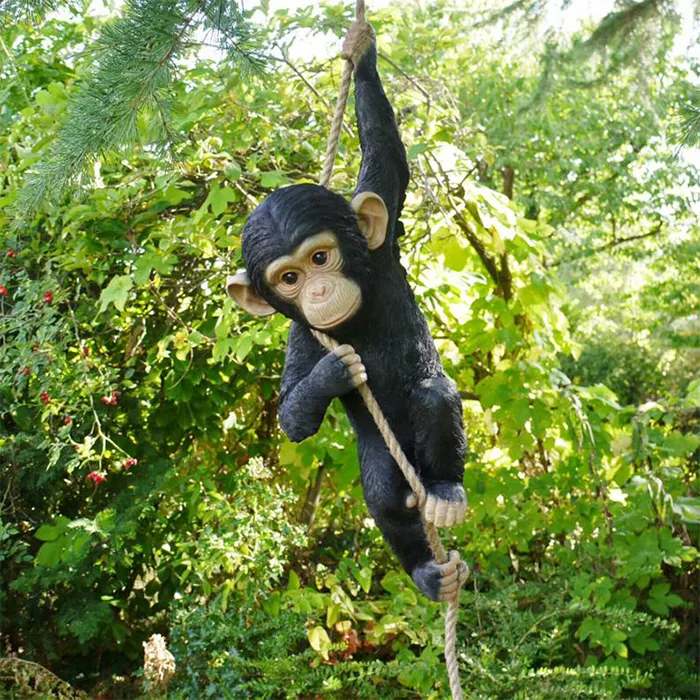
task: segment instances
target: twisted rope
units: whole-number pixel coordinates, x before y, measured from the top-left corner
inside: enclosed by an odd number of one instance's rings
[[[391,455],[396,462],[417,499],[417,506],[421,513],[423,525],[434,559],[440,564],[446,563],[449,557],[440,539],[436,526],[423,518],[423,511],[427,496],[426,490],[413,466],[407,458],[369,386],[365,383],[357,388],[381,435]],[[467,573],[459,577],[460,585],[449,600],[445,620],[445,657],[451,693],[454,700],[463,700],[456,649],[456,634],[461,586],[469,575],[469,567],[464,563]],[[327,189],[331,178],[354,69],[352,61],[346,58],[343,70],[338,100],[331,125],[327,148],[319,184]],[[331,353],[340,345],[334,339],[318,331],[312,329],[312,333],[319,343]],[[356,0],[356,22],[365,23],[365,0]]]
[[[353,66],[350,60],[346,60],[343,67],[343,71],[337,104],[331,125],[327,149],[325,158],[319,182],[321,186],[328,188],[332,173],[342,127],[343,119],[352,80]]]
[[[352,80],[353,68],[352,60],[345,60],[337,103],[331,125],[326,153],[319,181],[320,186],[328,188],[333,170],[335,158],[337,152],[342,125]],[[356,22],[365,23],[365,5],[364,0],[356,0]]]

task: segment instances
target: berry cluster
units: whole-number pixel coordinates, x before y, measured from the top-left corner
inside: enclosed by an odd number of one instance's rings
[[[86,477],[88,481],[93,481],[96,486],[106,481],[106,477],[101,473],[96,471],[92,471]]]
[[[100,400],[106,405],[112,406],[117,405],[121,392],[117,390],[111,392],[111,396],[102,396]]]

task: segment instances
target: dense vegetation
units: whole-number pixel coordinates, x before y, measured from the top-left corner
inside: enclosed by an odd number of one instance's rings
[[[441,656],[442,608],[422,598],[385,548],[363,505],[353,436],[342,410],[334,403],[319,434],[297,446],[286,441],[277,425],[276,402],[288,323],[283,318],[251,319],[234,308],[223,292],[226,273],[240,266],[241,223],[259,200],[280,185],[317,179],[340,65],[289,57],[309,31],[340,37],[351,15],[339,7],[317,6],[297,13],[273,11],[255,26],[255,43],[278,51],[262,72],[249,62],[178,58],[176,79],[161,83],[170,117],[164,122],[157,101],[146,104],[129,126],[140,140],[133,148],[106,141],[75,189],[63,192],[83,166],[67,157],[65,123],[77,124],[74,98],[92,63],[80,50],[93,41],[100,23],[86,13],[2,25],[0,179],[0,623],[0,686],[18,698],[50,681],[34,662],[95,697],[135,697],[142,691],[143,640],[164,633],[177,664],[170,697],[444,697],[448,689]],[[549,33],[546,43],[527,20],[511,12],[485,18],[444,2],[371,11],[382,54],[380,67],[407,143],[413,178],[404,218],[406,266],[445,363],[463,394],[469,449],[465,482],[471,506],[466,522],[446,535],[472,567],[459,622],[459,653],[465,693],[472,697],[695,697],[700,679],[698,536],[700,532],[698,286],[700,279],[700,175],[695,152],[679,149],[678,109],[692,99],[700,68],[697,55],[681,50],[678,20],[670,10],[629,26],[625,15],[572,36]],[[333,188],[349,194],[360,162],[357,135],[351,123],[344,136]],[[48,171],[57,189],[25,188]],[[169,154],[152,145],[165,124]]]

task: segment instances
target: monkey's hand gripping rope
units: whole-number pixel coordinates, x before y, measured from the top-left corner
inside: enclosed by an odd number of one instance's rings
[[[345,61],[337,104],[332,123],[320,181],[321,186],[328,187],[332,172],[345,110],[350,88],[355,60],[362,55],[373,38],[373,30],[365,20],[364,0],[356,0],[356,21],[350,30],[343,46],[342,54]],[[397,463],[414,494],[419,510],[423,513],[427,496],[425,488],[416,471],[407,458],[371,390],[366,383],[358,386],[358,391],[374,420],[392,456]],[[461,587],[469,576],[469,569],[465,562],[459,561],[459,586],[448,600],[445,624],[445,657],[452,697],[456,700],[463,700],[456,649],[456,631]],[[445,564],[450,558],[439,537],[436,526],[423,518],[423,524],[432,553],[438,564]],[[318,331],[311,331],[315,337],[330,353],[338,347],[338,343],[330,337]]]

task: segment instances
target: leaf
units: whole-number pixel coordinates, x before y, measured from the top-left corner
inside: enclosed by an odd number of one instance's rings
[[[660,599],[650,598],[647,602],[649,608],[656,613],[661,616],[665,616],[669,614],[669,609],[663,600]]]
[[[324,658],[327,658],[328,648],[330,645],[330,639],[325,629],[321,626],[317,626],[309,629],[307,632],[308,639],[311,646],[316,652],[321,652]]]
[[[268,171],[260,174],[260,183],[263,188],[274,189],[290,182],[290,180],[284,172],[280,171]]]
[[[694,497],[675,497],[673,504],[673,511],[686,523],[696,523],[700,522],[700,498]]]
[[[530,415],[529,401],[526,399],[519,399],[509,403],[505,410],[512,420],[518,429],[523,429]]]
[[[110,303],[114,303],[115,307],[122,313],[130,291],[133,286],[133,281],[130,275],[114,276],[107,287],[103,289],[100,298],[100,306],[99,313],[103,312]]]
[[[240,167],[236,161],[229,161],[224,167],[224,173],[227,178],[231,181],[236,181],[242,176],[242,171]]]
[[[599,640],[603,630],[601,624],[594,618],[587,616],[582,622],[576,634],[577,638],[581,641],[585,641],[589,637],[591,637],[591,642],[595,643],[595,641]]]
[[[232,351],[236,344],[236,339],[232,338],[222,338],[217,340],[212,349],[212,359],[216,362],[220,362],[226,358],[230,351]]]
[[[383,588],[392,595],[397,595],[403,584],[403,578],[400,573],[395,570],[389,570],[382,579],[380,583]]]
[[[65,549],[66,541],[62,538],[55,541],[46,542],[42,545],[37,554],[36,560],[39,565],[51,568],[57,566]]]
[[[432,240],[428,247],[430,251],[436,255],[440,255],[444,256],[444,265],[448,268],[459,272],[463,270],[469,258],[469,253],[468,248],[463,246],[461,239],[456,235],[452,233],[448,233],[443,229],[444,233],[434,235]]]
[[[214,217],[222,214],[226,211],[228,203],[237,200],[237,193],[231,187],[225,187],[221,188],[218,183],[214,183],[202,208],[204,210],[209,206]]]
[[[410,588],[405,588],[396,596],[396,600],[408,605],[413,606],[418,605],[418,599],[414,591]]]
[[[613,648],[616,654],[622,658],[628,658],[628,650],[626,645],[621,642],[617,642],[619,643],[615,643]]]
[[[329,627],[333,627],[340,618],[341,611],[339,605],[334,604],[329,606],[328,605],[326,616],[326,625]]]
[[[692,434],[682,434],[678,431],[674,431],[665,438],[661,446],[661,450],[670,456],[675,457],[680,457],[690,455],[695,452],[700,444],[700,437]]]
[[[179,204],[183,201],[188,199],[193,195],[189,192],[178,188],[174,185],[171,184],[162,194],[163,199],[170,205],[175,206]]]
[[[372,581],[372,570],[368,567],[364,567],[359,571],[355,572],[355,577],[361,586],[365,593],[369,593]]]
[[[662,582],[660,583],[654,584],[650,590],[649,595],[656,598],[663,598],[667,594],[670,589],[670,582]]]
[[[143,285],[148,281],[151,271],[155,269],[161,276],[166,276],[170,274],[178,261],[177,256],[170,254],[164,254],[160,251],[147,251],[138,258],[135,264],[134,280],[137,285]]]
[[[263,609],[267,615],[274,618],[279,616],[281,608],[281,600],[279,591],[275,591],[269,595],[269,597],[263,600],[262,605]]]
[[[289,573],[287,591],[296,591],[300,589],[300,580],[298,576],[294,570],[290,570]]]
[[[503,375],[497,375],[493,377],[487,377],[479,382],[476,386],[475,390],[482,404],[485,408],[496,406],[507,406],[511,399],[511,393],[510,388],[507,384],[507,378]]]
[[[407,155],[408,160],[413,160],[418,155],[428,150],[429,146],[423,143],[419,143],[417,144],[413,144],[409,149]]]
[[[50,525],[44,524],[36,531],[35,536],[38,539],[44,541],[50,541],[55,540],[64,532],[65,528],[60,526]]]
[[[238,362],[243,362],[249,353],[253,346],[253,337],[249,334],[243,334],[240,338],[237,346],[235,352],[235,357]]]

